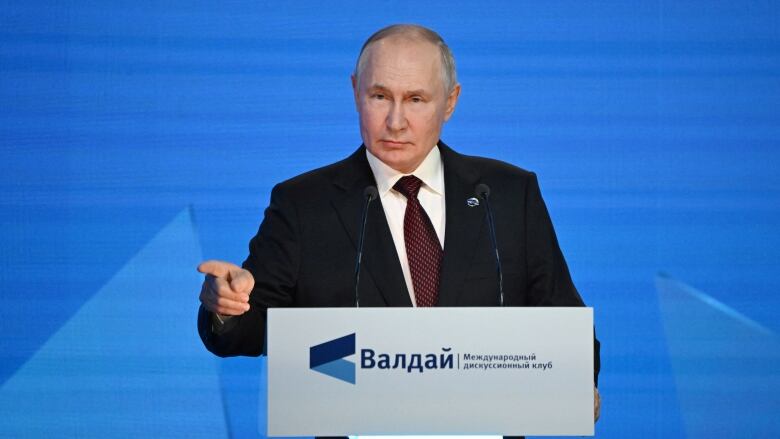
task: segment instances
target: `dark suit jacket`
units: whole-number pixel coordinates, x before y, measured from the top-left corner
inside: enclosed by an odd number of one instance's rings
[[[243,266],[253,274],[256,284],[250,298],[251,309],[243,315],[229,319],[217,332],[213,331],[211,316],[201,307],[199,315],[199,333],[206,347],[218,356],[259,355],[263,352],[266,309],[270,307],[354,307],[354,267],[365,187],[376,184],[365,154],[365,147],[361,147],[343,161],[306,173],[275,186],[260,229],[249,245],[250,254]],[[502,262],[506,306],[584,306],[573,284],[540,192],[535,174],[497,160],[461,155],[440,142],[439,146],[444,168],[446,212],[445,238],[438,306],[497,306],[499,302],[496,269],[483,205],[469,208],[465,200],[475,196],[475,185],[485,182],[491,189],[490,201],[494,212],[498,244]],[[369,307],[412,306],[381,202],[378,198],[369,207],[360,285],[360,305]],[[596,375],[599,369],[598,344],[595,340]]]

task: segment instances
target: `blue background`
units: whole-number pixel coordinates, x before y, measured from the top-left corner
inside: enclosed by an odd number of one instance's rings
[[[205,257],[242,262],[274,183],[345,157],[361,143],[348,78],[362,42],[376,29],[395,22],[415,22],[435,28],[453,48],[464,92],[442,138],[461,152],[498,158],[537,172],[574,280],[586,302],[593,307],[602,350],[603,416],[597,427],[598,437],[776,437],[780,432],[780,345],[777,338],[780,279],[780,4],[768,1],[344,2],[0,2],[0,301],[0,436],[256,436],[265,430],[264,360],[246,358],[217,360],[200,347],[194,327],[200,279],[193,267]]]

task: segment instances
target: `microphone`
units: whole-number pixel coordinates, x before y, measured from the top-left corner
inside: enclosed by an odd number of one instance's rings
[[[503,276],[497,243],[494,219],[489,200],[490,192],[490,187],[484,183],[480,183],[476,187],[475,191],[477,196],[484,200],[486,208],[486,213],[491,241],[495,256],[498,284],[500,306],[504,306]]]
[[[363,196],[365,201],[362,213],[362,218],[358,244],[358,249],[356,259],[355,272],[354,276],[355,280],[355,303],[356,307],[360,308],[359,299],[359,282],[364,240],[369,203],[378,197],[378,191],[376,187],[372,185],[368,185],[363,192]]]

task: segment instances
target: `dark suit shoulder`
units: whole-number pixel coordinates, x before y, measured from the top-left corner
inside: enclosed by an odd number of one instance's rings
[[[342,182],[345,178],[350,178],[370,171],[365,155],[365,148],[361,147],[347,158],[303,173],[277,184],[277,186],[286,191],[292,191],[296,192],[302,190],[306,191],[315,190],[322,188],[330,184]]]
[[[445,154],[445,168],[449,164],[453,164],[458,168],[454,171],[467,175],[470,174],[475,176],[484,183],[491,184],[499,184],[526,185],[536,181],[536,174],[529,170],[517,166],[507,162],[485,157],[460,154],[448,148]]]
[[[311,170],[290,178],[279,183],[276,186],[285,191],[292,191],[309,190],[314,189],[324,182],[332,181],[334,175],[337,175],[347,159],[346,159]]]
[[[535,174],[534,172],[517,166],[510,163],[495,159],[477,156],[463,156],[468,160],[472,162],[474,166],[483,171],[494,174],[526,178],[532,178]]]
[[[310,199],[314,197],[321,197],[330,192],[334,186],[342,186],[341,182],[360,177],[365,178],[365,173],[370,172],[365,157],[364,148],[361,147],[347,158],[303,173],[278,183],[274,188],[274,193],[291,197],[298,200]]]

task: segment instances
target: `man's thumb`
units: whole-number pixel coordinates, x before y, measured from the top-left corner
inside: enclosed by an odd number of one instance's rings
[[[237,292],[249,294],[252,290],[254,286],[254,281],[253,277],[250,272],[240,269],[232,272],[231,275],[230,285],[233,290]]]

